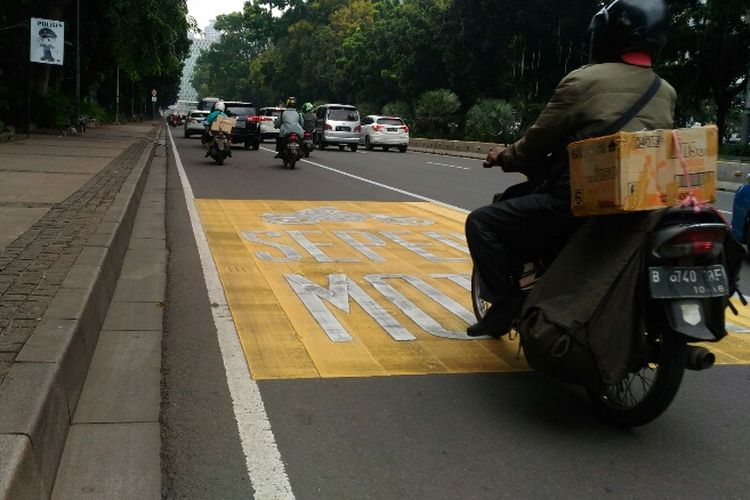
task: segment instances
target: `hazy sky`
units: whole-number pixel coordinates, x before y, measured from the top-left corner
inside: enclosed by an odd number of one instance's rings
[[[200,29],[203,30],[210,20],[215,18],[219,15],[234,12],[241,12],[244,6],[245,0],[187,0],[189,14],[193,16],[196,20]]]

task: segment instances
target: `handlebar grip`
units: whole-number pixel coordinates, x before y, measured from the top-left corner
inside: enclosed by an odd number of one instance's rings
[[[491,168],[495,165],[494,164],[490,162],[485,160],[482,165],[483,168]]]

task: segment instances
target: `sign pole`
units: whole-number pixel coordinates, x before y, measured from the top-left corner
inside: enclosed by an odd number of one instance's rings
[[[76,129],[78,126],[78,122],[80,118],[80,0],[76,0],[76,22],[75,67],[75,111],[76,115],[75,117]]]

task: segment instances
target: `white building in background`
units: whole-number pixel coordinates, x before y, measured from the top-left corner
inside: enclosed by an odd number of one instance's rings
[[[178,97],[178,101],[198,101],[199,98],[197,90],[193,88],[191,81],[195,70],[195,66],[199,55],[211,45],[219,40],[221,35],[214,27],[215,19],[209,22],[209,25],[204,28],[204,32],[202,37],[197,37],[192,33],[188,33],[188,37],[192,42],[189,54],[185,60]]]

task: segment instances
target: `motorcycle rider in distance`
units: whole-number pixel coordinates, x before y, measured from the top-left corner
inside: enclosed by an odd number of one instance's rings
[[[213,106],[211,111],[204,121],[203,124],[206,130],[201,139],[202,144],[206,147],[207,151],[204,157],[209,157],[212,139],[210,129],[211,125],[219,116],[226,117],[225,109],[225,105],[223,101],[217,101]]]
[[[274,125],[279,128],[279,134],[276,141],[276,149],[277,153],[275,158],[281,158],[281,154],[285,147],[287,142],[287,137],[292,133],[296,133],[301,139],[304,133],[304,121],[302,116],[296,109],[297,103],[295,97],[289,97],[286,102],[286,108],[279,118],[274,119]]]
[[[590,24],[590,64],[571,72],[562,79],[551,98],[535,122],[518,141],[507,147],[495,148],[488,153],[485,166],[500,165],[505,172],[520,172],[528,177],[528,182],[511,187],[498,202],[473,210],[466,220],[465,231],[469,249],[481,282],[481,298],[492,304],[481,321],[467,328],[467,334],[473,337],[487,335],[497,338],[507,333],[521,312],[522,302],[518,282],[523,263],[561,249],[564,243],[583,220],[573,218],[570,208],[570,182],[566,147],[570,142],[595,137],[624,114],[644,94],[655,79],[651,63],[666,43],[670,15],[664,0],[615,0],[592,17]],[[655,96],[621,129],[627,131],[672,128],[676,94],[672,86],[663,80]]]
[[[303,127],[305,131],[309,131],[310,132],[314,131],[315,125],[316,117],[313,111],[313,105],[309,102],[305,102],[302,107]]]

